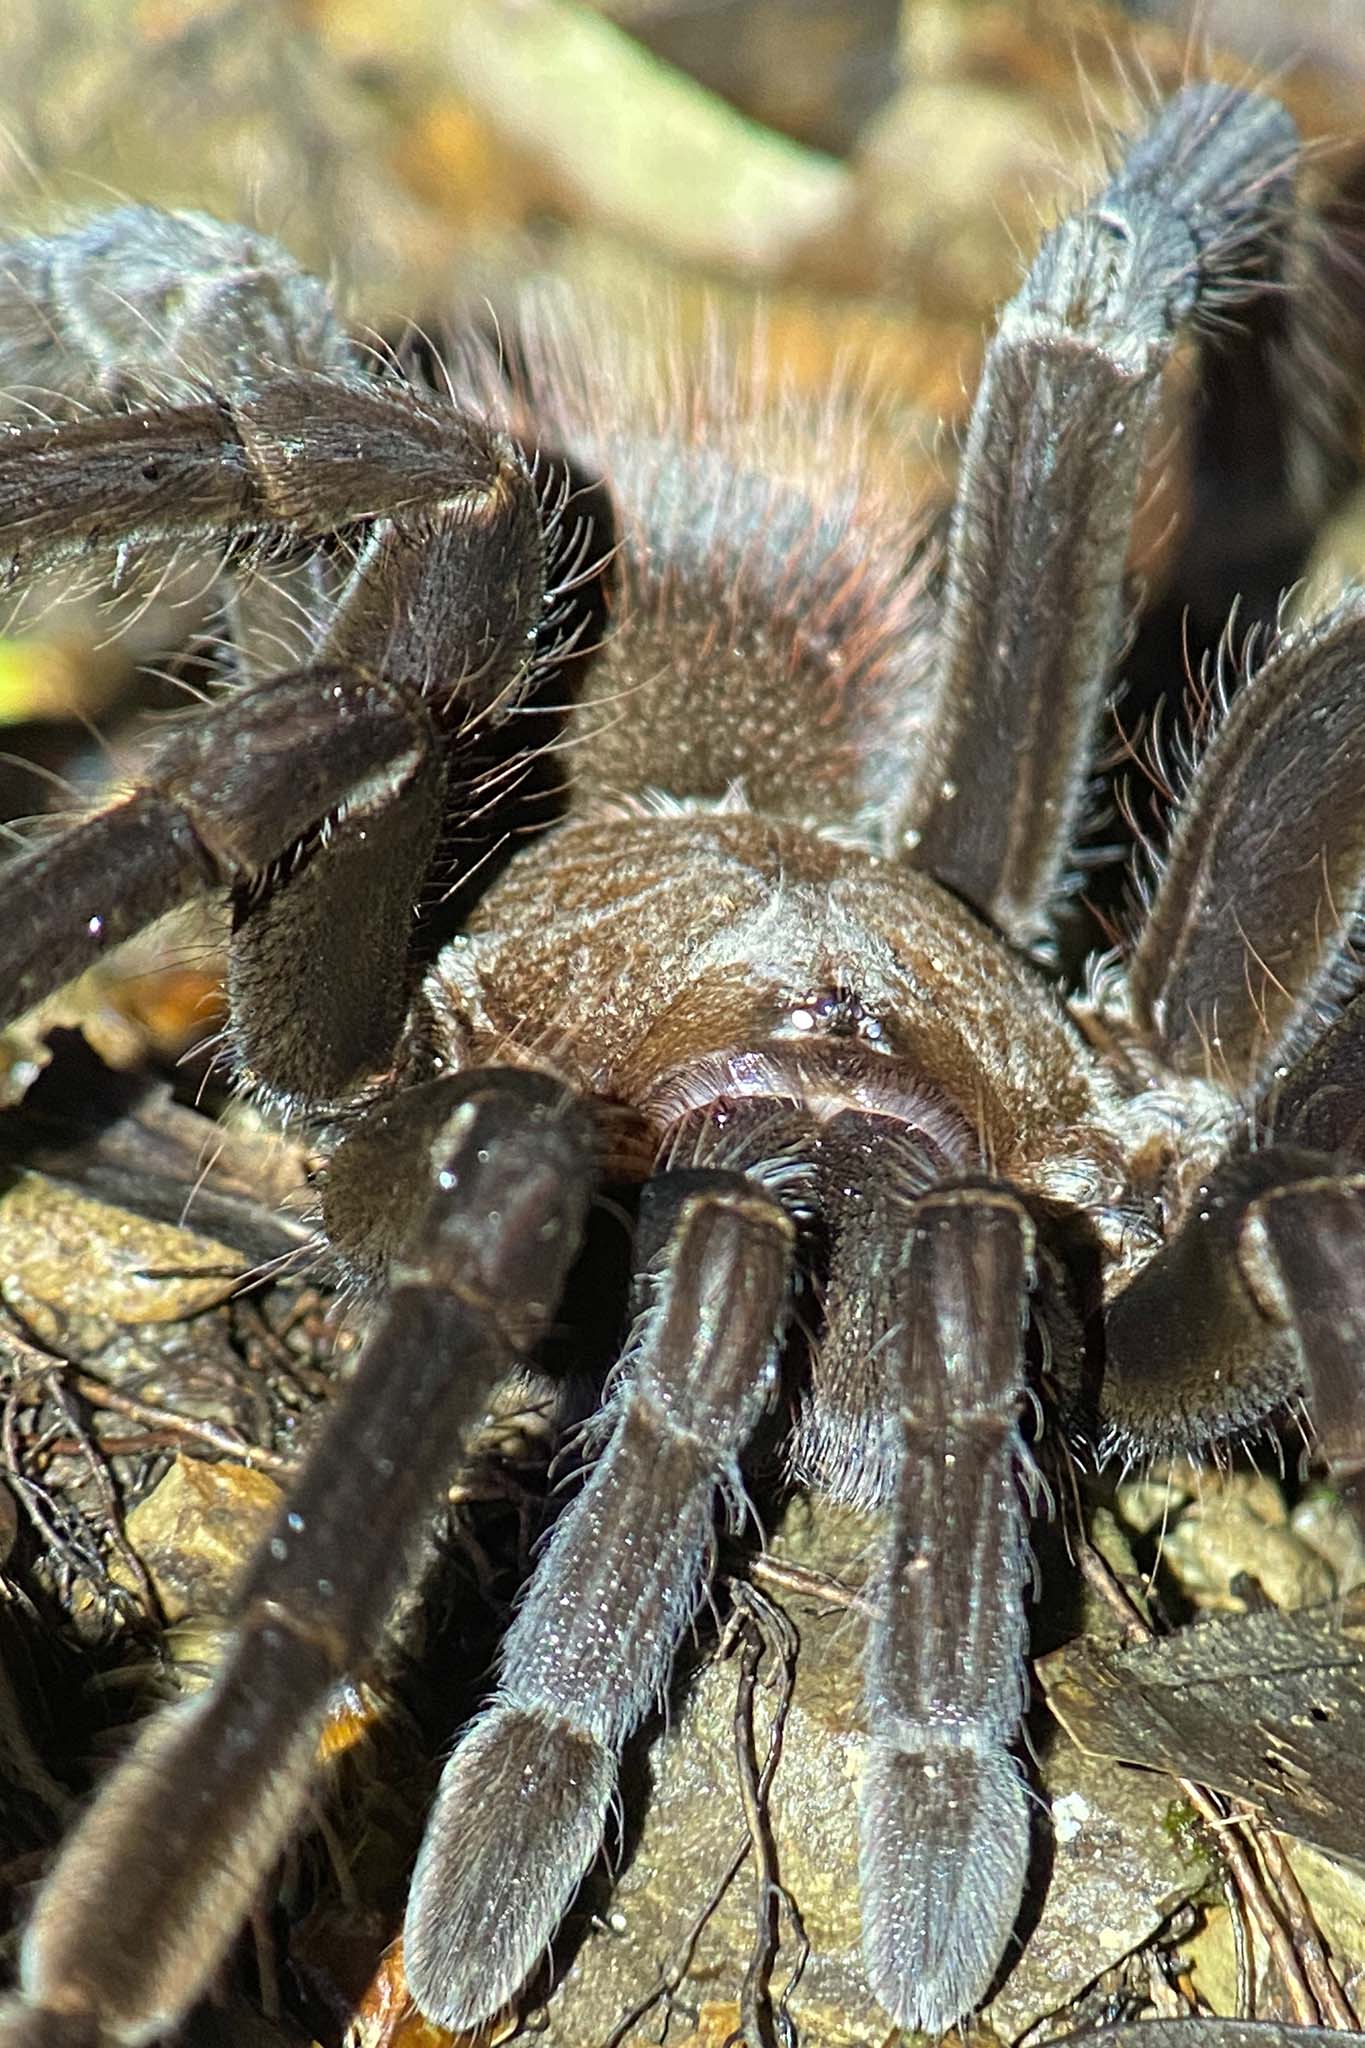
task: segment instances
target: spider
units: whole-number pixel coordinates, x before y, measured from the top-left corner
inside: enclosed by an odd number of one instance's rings
[[[649,396],[622,384],[600,339],[527,318],[514,387],[476,355],[437,396],[354,351],[322,290],[269,243],[198,217],[135,209],[8,252],[0,311],[9,383],[40,386],[51,418],[0,440],[0,543],[18,580],[116,549],[219,547],[242,590],[239,682],[157,746],[138,785],[14,860],[3,877],[2,1018],[15,1018],[119,940],[196,895],[229,895],[231,1046],[240,1080],[317,1135],[328,1246],[374,1302],[361,1359],[275,1529],[245,1576],[231,1648],[210,1690],[155,1717],[67,1842],[32,1914],[3,2039],[28,2048],[153,2041],[203,1992],[303,1809],[330,1688],[373,1648],[471,1428],[557,1318],[598,1186],[637,1188],[629,1326],[594,1425],[589,1476],[557,1520],[503,1646],[497,1690],[450,1757],[412,1880],[404,1964],[421,2012],[454,2029],[479,2024],[523,1991],[604,1840],[624,1742],[658,1702],[712,1566],[717,1512],[743,1503],[742,1459],[759,1428],[785,1420],[791,1482],[885,1511],[866,1656],[860,1876],[868,1986],[896,2023],[941,2032],[981,2002],[1009,1951],[1036,1823],[1019,1751],[1035,1470],[1022,1423],[1039,1359],[1103,1449],[1190,1451],[1306,1404],[1329,1465],[1355,1470],[1365,1180],[1350,1164],[1362,1054],[1349,939],[1365,866],[1365,762],[1357,706],[1365,611],[1359,597],[1275,641],[1194,766],[1128,957],[1102,960],[1073,999],[1055,963],[1102,708],[1126,632],[1125,555],[1164,370],[1184,333],[1249,327],[1289,273],[1297,138],[1285,112],[1254,92],[1194,83],[1156,112],[1097,198],[1050,231],[989,347],[944,543],[873,485],[847,419],[765,415],[717,361]],[[585,580],[602,588],[609,630],[571,650],[561,812],[466,884],[462,928],[424,953],[414,910],[452,835],[505,794]],[[261,672],[251,614],[285,574],[307,590],[309,659],[284,673]],[[575,507],[606,502],[614,544],[605,564],[574,553]]]

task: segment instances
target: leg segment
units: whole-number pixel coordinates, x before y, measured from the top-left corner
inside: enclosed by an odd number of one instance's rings
[[[299,371],[266,376],[244,390],[190,405],[124,413],[0,437],[0,563],[11,581],[45,572],[76,556],[180,543],[215,546],[224,541],[307,542],[368,521],[447,503],[474,521],[488,518],[490,501],[511,491],[535,497],[523,464],[497,430],[395,378],[388,383]]]
[[[1285,1076],[1272,1075],[1259,1107],[1261,1122],[1275,1139],[1325,1153],[1342,1153],[1365,1159],[1365,995],[1358,994],[1320,1034],[1311,1048]]]
[[[285,867],[284,893],[293,901],[310,888],[304,848],[325,865],[327,835],[341,839],[333,860],[353,835],[372,832],[389,855],[368,862],[368,892],[358,892],[345,920],[295,918],[293,944],[306,948],[306,961],[282,962],[286,996],[306,966],[309,1009],[291,1021],[299,1043],[286,1081],[315,1104],[331,1100],[389,1061],[406,1007],[407,948],[411,909],[439,827],[442,769],[432,723],[420,701],[403,689],[334,669],[319,668],[279,677],[233,696],[159,749],[141,791],[13,862],[5,874],[5,921],[0,953],[0,1021],[10,1021],[93,962],[101,953],[183,901],[225,887],[238,893],[244,919],[274,870]],[[246,1064],[254,1065],[255,1042],[244,1029]],[[323,972],[345,939],[335,978]],[[279,1062],[262,1078],[281,1088]]]
[[[307,860],[283,866],[263,891],[238,890],[229,973],[233,1043],[239,1069],[281,1106],[317,1108],[341,1101],[393,1066],[412,991],[411,948],[415,911],[435,853],[443,816],[473,806],[477,742],[521,701],[529,685],[545,594],[544,548],[537,505],[528,491],[512,495],[486,520],[448,503],[419,519],[382,522],[365,544],[320,650],[322,660],[398,682],[428,711],[437,741],[420,788],[399,792],[375,781],[370,796],[331,818]]]
[[[1365,1468],[1361,1361],[1365,1356],[1365,1174],[1342,1175],[1339,1160],[1275,1146],[1229,1162],[1198,1192],[1173,1240],[1106,1309],[1101,1405],[1109,1448],[1162,1455],[1192,1451],[1223,1437],[1253,1429],[1299,1398],[1305,1399],[1325,1462],[1341,1475]]]
[[[404,1938],[408,1981],[423,2013],[456,2030],[478,2023],[516,1994],[545,1950],[601,1842],[622,1744],[664,1691],[677,1642],[704,1590],[718,1488],[735,1487],[737,1458],[771,1396],[793,1252],[793,1225],[771,1195],[737,1173],[699,1170],[666,1175],[647,1190],[640,1247],[663,1246],[644,1266],[645,1303],[624,1361],[610,1438],[582,1493],[558,1523],[505,1644],[498,1696],[463,1739],[444,1776],[414,1876]]]
[[[427,512],[376,525],[338,602],[318,667],[238,692],[158,751],[142,794],[58,838],[9,869],[0,1022],[21,1013],[122,938],[188,897],[224,886],[234,892],[235,930],[229,977],[238,1068],[281,1107],[326,1108],[361,1090],[392,1067],[411,992],[410,947],[414,913],[438,838],[448,776],[469,730],[500,721],[525,693],[545,602],[545,548],[535,487],[519,456],[497,434],[446,413],[479,477],[460,495],[458,462]],[[129,421],[100,422],[111,434]]]
[[[30,236],[0,249],[0,387],[9,403],[43,415],[76,419],[94,403],[165,403],[173,393],[240,387],[259,376],[262,363],[284,368],[355,369],[353,350],[323,284],[299,268],[282,245],[254,231],[200,214],[131,205],[100,214],[65,233]]]
[[[223,1668],[207,1693],[154,1719],[127,1763],[112,1777],[59,1860],[25,1937],[22,1978],[32,2031],[13,2018],[15,2048],[75,2048],[96,2034],[116,2043],[146,2042],[175,2024],[206,1986],[306,1802],[319,1726],[332,1682],[373,1649],[433,1508],[499,1378],[539,1337],[553,1311],[578,1240],[590,1190],[592,1145],[584,1118],[556,1085],[530,1073],[491,1070],[428,1085],[408,1110],[409,1130],[424,1141],[407,1162],[413,1182],[426,1170],[386,1306],[307,1469],[241,1590],[238,1625]],[[370,1138],[363,1123],[352,1138],[351,1173],[363,1177]],[[390,1164],[382,1135],[377,1159]]]
[[[1022,1347],[1033,1256],[1033,1229],[1018,1199],[1005,1188],[983,1183],[939,1189],[912,1204],[899,1288],[902,1310],[889,1429],[895,1444],[896,1488],[878,1606],[866,1653],[865,1691],[869,1738],[861,1797],[861,1876],[865,1960],[870,1987],[899,2024],[939,2035],[981,2001],[1000,1965],[1021,1901],[1029,1850],[1028,1790],[1011,1751],[1027,1697],[1024,1596],[1029,1573],[1024,1487],[1030,1467],[1017,1419],[1024,1388]]]
[[[1168,1063],[1185,1072],[1210,1071],[1245,1094],[1257,1089],[1318,1030],[1318,1007],[1351,968],[1352,919],[1365,899],[1365,746],[1360,727],[1360,678],[1365,659],[1365,605],[1357,595],[1323,620],[1286,638],[1239,694],[1195,778],[1128,973],[1137,1027]]]
[[[1273,252],[1290,215],[1296,136],[1290,117],[1272,100],[1203,84],[1178,94],[1137,142],[1100,199],[1048,236],[1018,297],[1006,308],[983,370],[964,459],[952,535],[937,708],[924,742],[926,766],[910,793],[900,828],[907,852],[1023,944],[1043,938],[1074,838],[1100,705],[1124,634],[1123,574],[1147,428],[1176,338],[1186,323],[1255,289],[1258,260]]]

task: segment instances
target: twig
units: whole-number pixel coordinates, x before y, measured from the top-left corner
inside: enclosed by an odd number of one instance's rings
[[[77,1372],[72,1383],[76,1391],[94,1407],[106,1409],[159,1430],[166,1431],[216,1450],[233,1461],[292,1479],[299,1469],[297,1461],[260,1447],[247,1445],[236,1434],[211,1423],[183,1416],[171,1410],[122,1394],[89,1375]]]
[[[783,1611],[740,1580],[733,1583],[734,1599],[750,1613],[751,1625],[746,1628],[736,1700],[735,1745],[742,1801],[756,1866],[757,1912],[755,1939],[741,1992],[739,2029],[730,2035],[722,2048],[788,2048],[794,2037],[786,2002],[805,1964],[808,1946],[800,1913],[788,1888],[780,1880],[768,1812],[768,1795],[780,1757],[785,1723],[793,1692],[798,1636]],[[754,1742],[754,1695],[766,1629],[781,1647],[782,1684],[773,1712],[767,1756],[760,1772]],[[785,1907],[803,1951],[774,2012],[771,1996],[772,1965],[780,1944],[780,1909]]]
[[[54,1375],[50,1387],[51,1397],[62,1413],[79,1446],[79,1451],[91,1476],[104,1516],[107,1539],[112,1542],[125,1571],[139,1590],[145,1620],[154,1630],[164,1626],[164,1616],[158,1596],[144,1562],[128,1541],[124,1530],[121,1504],[109,1472],[106,1452],[98,1447],[76,1413],[70,1394],[58,1376]]]
[[[1289,1930],[1269,1894],[1249,1845],[1254,1842],[1259,1850],[1266,1833],[1251,1810],[1240,1806],[1230,1809],[1213,1791],[1180,1775],[1175,1779],[1186,1799],[1213,1832],[1220,1853],[1248,1909],[1258,1925],[1283,1982],[1297,2024],[1318,2028],[1325,2022]],[[1155,1635],[1106,1562],[1088,1541],[1078,1543],[1078,1559],[1083,1576],[1114,1612],[1130,1641],[1148,1643]]]
[[[1255,1987],[1251,1938],[1246,1905],[1229,1871],[1225,1867],[1223,1875],[1223,1889],[1230,1916],[1234,1953],[1236,2018],[1249,2020],[1255,2018]]]
[[[871,1617],[874,1611],[873,1606],[861,1592],[833,1576],[779,1559],[766,1552],[761,1552],[746,1561],[743,1574],[752,1584],[769,1590],[812,1599],[824,1605],[843,1609]]]
[[[28,1475],[19,1445],[17,1423],[20,1395],[14,1388],[6,1397],[0,1422],[0,1446],[10,1483],[48,1553],[73,1577],[85,1579],[111,1602],[132,1604],[130,1594],[110,1582],[96,1548],[86,1540],[86,1533],[79,1524],[73,1528],[70,1515],[60,1510],[49,1489]]]
[[[1287,1916],[1289,1928],[1325,2022],[1339,2031],[1360,2032],[1359,2023],[1328,1957],[1322,1935],[1279,1834],[1265,1826],[1257,1833],[1257,1845],[1268,1875],[1279,1891]]]
[[[702,1933],[719,1906],[751,1850],[747,1838],[734,1854],[655,1987],[624,2015],[605,2042],[602,2048],[621,2048],[640,2019],[662,2000],[671,1999],[686,1978]]]
[[[780,1754],[782,1730],[791,1696],[790,1659],[788,1677],[774,1714],[767,1755],[755,1785],[748,1773],[748,1758],[741,1759],[740,1774],[747,1822],[746,1833],[654,1988],[626,2012],[603,2044],[603,2048],[621,2048],[637,2024],[657,2003],[672,1999],[688,1975],[701,1936],[752,1851],[757,1850],[765,1886],[777,1883],[772,1861],[766,1832],[767,1801]],[[779,1886],[802,1946],[802,1954],[778,2004],[785,2025],[785,2003],[805,1963],[807,1944],[800,1918],[789,1895]],[[794,1646],[796,1633],[785,1616],[766,1601],[762,1603],[766,1614],[780,1616],[784,1635]],[[733,1615],[720,1651],[723,1656],[733,1644],[741,1625]],[[731,1584],[738,1605],[743,1605],[742,1581]],[[758,1969],[761,1973],[769,1963],[766,1939]],[[741,1703],[736,1710],[737,1743],[744,1709]],[[747,1996],[755,1966],[752,1958],[744,1987]],[[742,1665],[739,1698],[743,1701],[744,1670]],[[756,1832],[751,1818],[756,1809],[760,1823]],[[752,1677],[748,1697],[750,1715],[752,1707]],[[747,1724],[752,1745],[752,1719]],[[748,2039],[742,2027],[738,2040]]]

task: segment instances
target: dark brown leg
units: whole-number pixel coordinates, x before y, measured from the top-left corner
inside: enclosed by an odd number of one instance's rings
[[[583,1115],[556,1085],[530,1073],[489,1070],[415,1091],[405,1108],[408,1132],[425,1140],[407,1159],[411,1179],[428,1163],[385,1303],[350,1384],[240,1594],[238,1626],[214,1685],[192,1702],[159,1715],[103,1790],[60,1858],[25,1936],[22,1979],[28,2014],[11,2014],[7,2044],[73,2048],[98,2028],[113,2043],[145,2042],[177,2022],[210,1981],[270,1866],[302,1814],[312,1774],[316,1738],[332,1682],[372,1650],[449,1476],[501,1375],[537,1341],[554,1309],[578,1241],[592,1181],[592,1139]],[[344,1171],[357,1183],[391,1163],[382,1116],[376,1151],[362,1122]]]
[[[1365,1466],[1361,1392],[1365,1371],[1365,1176],[1342,1171],[1342,1161],[1280,1146],[1243,1156],[1222,1167],[1196,1195],[1174,1238],[1106,1308],[1100,1407],[1108,1450],[1164,1455],[1187,1452],[1255,1428],[1300,1399],[1305,1403],[1326,1463],[1345,1474]]]
[[[1357,596],[1320,621],[1288,637],[1243,688],[1209,749],[1184,810],[1128,972],[1134,1023],[1165,1060],[1184,1073],[1207,1073],[1247,1096],[1263,1092],[1283,1065],[1319,1035],[1318,1007],[1351,967],[1351,922],[1365,895],[1365,739],[1362,735],[1360,680],[1365,670],[1365,606]]]
[[[939,1189],[909,1206],[898,1292],[902,1310],[892,1378],[895,1497],[864,1669],[869,1742],[861,1796],[861,1879],[865,1960],[870,1988],[899,2024],[939,2035],[982,2000],[1000,1965],[1019,1910],[1029,1852],[1029,1801],[1023,1775],[1011,1752],[1027,1697],[1025,1595],[1029,1574],[1026,1492],[1031,1465],[1018,1428],[1024,1389],[1023,1338],[1032,1273],[1033,1227],[1015,1195],[985,1183]]]
[[[270,376],[218,401],[95,418],[0,437],[0,564],[12,580],[45,572],[73,558],[179,543],[213,546],[229,540],[311,541],[366,522],[443,504],[460,507],[471,519],[486,518],[490,498],[517,493],[534,505],[534,487],[509,442],[484,422],[438,403],[409,384],[300,371]]]
[[[933,872],[1021,944],[1044,939],[1075,839],[1099,711],[1125,631],[1123,576],[1146,431],[1175,341],[1186,324],[1253,291],[1268,252],[1273,258],[1291,214],[1297,141],[1293,123],[1275,102],[1212,84],[1179,93],[1135,143],[1106,191],[1048,236],[1018,297],[1006,308],[982,373],[960,480],[951,543],[937,706],[899,829],[909,859]],[[971,806],[971,790],[989,791],[989,801]]]
[[[484,2020],[518,1991],[546,1949],[602,1838],[622,1744],[663,1693],[679,1638],[702,1597],[710,1559],[718,1489],[738,1493],[737,1460],[772,1394],[793,1252],[793,1225],[770,1193],[737,1173],[701,1170],[667,1175],[647,1189],[640,1239],[644,1305],[631,1338],[608,1441],[582,1493],[560,1519],[505,1643],[497,1698],[464,1737],[445,1773],[414,1875],[405,1933],[405,1967],[416,2001],[427,2016],[458,2030]]]
[[[6,876],[6,921],[0,941],[0,1022],[21,1013],[119,941],[191,895],[230,889],[236,917],[229,978],[237,1069],[282,1110],[327,1110],[386,1077],[394,1064],[412,992],[410,949],[414,913],[439,835],[447,777],[472,731],[503,719],[527,690],[545,597],[544,541],[535,490],[521,460],[495,434],[446,414],[484,465],[480,486],[456,497],[459,468],[443,478],[445,496],[420,517],[381,522],[365,543],[330,624],[319,666],[228,697],[155,754],[143,792],[13,864]]]
[[[1365,1160],[1365,996],[1357,995],[1320,1034],[1309,1051],[1284,1075],[1271,1075],[1258,1108],[1258,1121],[1269,1138],[1325,1153],[1341,1153]]]
[[[335,815],[307,860],[282,863],[265,888],[237,886],[229,974],[233,1045],[238,1068],[282,1108],[336,1105],[385,1075],[394,1062],[412,991],[411,944],[414,916],[438,841],[442,815],[477,807],[468,766],[480,730],[500,723],[528,691],[545,595],[544,545],[535,497],[515,493],[489,500],[484,518],[445,503],[420,519],[385,521],[368,538],[319,651],[323,659],[362,673],[383,675],[426,707],[438,741],[419,789],[389,790],[379,778]],[[313,743],[324,756],[330,743],[322,729]]]
[[[273,870],[285,865],[284,890],[312,894],[304,855],[326,864],[316,839],[337,818],[344,820],[336,859],[357,832],[371,830],[390,861],[375,860],[346,920],[344,971],[335,983],[320,971],[342,935],[323,920],[295,920],[295,944],[311,941],[306,1013],[287,1010],[312,1104],[326,1102],[389,1062],[407,1005],[407,949],[411,910],[439,824],[443,771],[433,726],[422,703],[401,687],[320,667],[277,678],[231,697],[158,750],[140,793],[67,830],[10,865],[4,876],[4,921],[0,931],[0,1021],[18,1016],[118,943],[179,903],[224,888],[237,892],[249,919],[253,892],[264,893]],[[299,1092],[297,1072],[266,1071],[262,1061],[256,1070],[272,1087]],[[253,1066],[256,1041],[244,1035],[243,1056]]]
[[[262,365],[356,372],[356,354],[323,284],[302,270],[280,244],[256,231],[199,214],[132,205],[100,213],[59,234],[34,234],[0,247],[0,386],[7,409],[18,416],[77,419],[99,405],[166,402],[172,394],[239,389],[258,378]]]

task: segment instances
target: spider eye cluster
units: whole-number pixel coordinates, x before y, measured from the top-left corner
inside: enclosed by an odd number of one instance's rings
[[[844,1038],[856,1038],[865,1043],[876,1045],[885,1041],[886,1027],[880,1017],[866,1007],[856,990],[841,984],[810,992],[785,1012],[780,1032],[804,1036]]]

